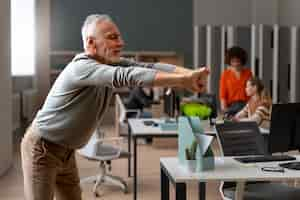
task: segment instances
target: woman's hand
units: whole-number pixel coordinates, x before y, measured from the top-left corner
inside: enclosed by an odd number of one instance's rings
[[[234,122],[236,122],[240,121],[238,117],[234,116],[230,119]]]

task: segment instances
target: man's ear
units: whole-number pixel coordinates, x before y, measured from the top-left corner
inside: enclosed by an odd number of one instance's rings
[[[87,37],[86,42],[87,46],[91,47],[94,46],[95,46],[95,41],[93,37]]]
[[[87,37],[86,42],[87,47],[91,52],[92,50],[94,54],[96,51],[96,47],[95,38],[91,37]]]

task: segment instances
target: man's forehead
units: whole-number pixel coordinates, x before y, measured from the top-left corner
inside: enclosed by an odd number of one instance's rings
[[[119,31],[117,26],[113,22],[107,21],[103,21],[97,24],[97,26],[102,30],[100,31],[104,34],[111,33],[118,33],[119,35]]]

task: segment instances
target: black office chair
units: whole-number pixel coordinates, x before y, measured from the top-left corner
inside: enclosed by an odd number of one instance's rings
[[[256,123],[257,122],[245,122],[233,123],[230,122],[222,124],[216,124],[217,136],[221,149],[221,153],[225,156],[236,156],[259,155],[263,155],[268,153],[265,151],[263,138]],[[247,182],[244,193],[244,200],[295,200],[300,199],[300,189],[293,187],[291,187],[281,183],[261,182]],[[220,186],[220,191],[221,195],[224,200],[234,200],[235,196],[235,192],[236,186],[234,182],[223,182]]]
[[[210,106],[212,110],[211,116],[209,117],[213,118],[217,118],[217,113],[218,115],[217,110],[218,112],[217,103],[217,99],[215,94],[211,93],[201,93],[203,94],[199,94],[198,97],[199,101],[205,104]]]

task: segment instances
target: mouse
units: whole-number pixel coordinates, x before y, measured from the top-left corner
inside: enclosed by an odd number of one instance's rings
[[[157,126],[160,124],[156,123],[151,124],[155,127],[159,127]]]

